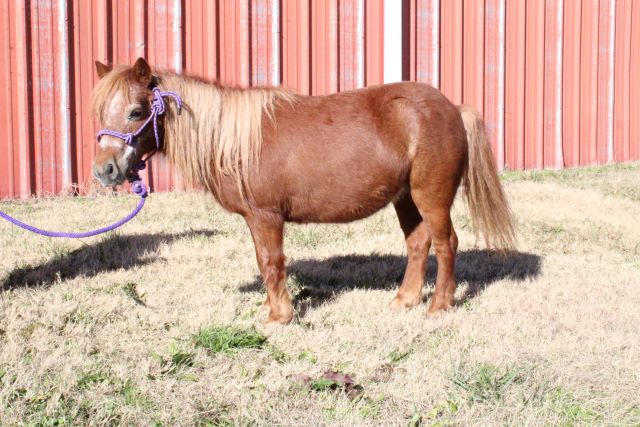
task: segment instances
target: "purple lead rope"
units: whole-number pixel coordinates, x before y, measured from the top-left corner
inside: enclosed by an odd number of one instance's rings
[[[95,230],[84,232],[57,232],[45,230],[26,224],[16,219],[1,211],[0,216],[11,223],[26,230],[48,237],[79,238],[84,238],[97,235],[111,231],[125,224],[135,217],[141,210],[145,204],[145,200],[148,194],[146,186],[139,176],[139,171],[144,169],[149,156],[134,166],[131,180],[131,191],[141,197],[135,209],[124,218],[108,226]],[[101,136],[106,135],[122,139],[128,145],[136,149],[136,144],[135,139],[144,129],[149,123],[153,122],[154,134],[156,141],[156,148],[160,151],[160,140],[158,132],[158,125],[157,120],[159,116],[164,114],[166,110],[166,106],[163,98],[166,96],[172,97],[178,104],[178,113],[180,113],[182,106],[182,101],[180,96],[173,92],[162,91],[157,87],[152,90],[154,97],[151,103],[151,114],[147,120],[133,133],[121,133],[105,129],[98,131],[97,138],[99,142]]]
[[[15,225],[31,232],[48,237],[77,238],[84,238],[93,236],[111,231],[123,225],[128,222],[136,216],[144,206],[146,196],[147,195],[141,197],[135,209],[124,218],[108,226],[98,229],[85,232],[59,232],[44,230],[24,223],[0,211],[0,216]],[[137,181],[138,184],[144,185],[141,181]],[[144,190],[146,194],[146,188]]]

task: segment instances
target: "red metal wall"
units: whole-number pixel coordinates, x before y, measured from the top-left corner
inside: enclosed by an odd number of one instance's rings
[[[0,130],[0,197],[15,197],[38,193],[59,193],[78,183],[82,191],[91,181],[90,167],[95,151],[95,124],[89,110],[89,97],[96,80],[93,61],[128,63],[143,55],[154,65],[193,73],[235,85],[285,85],[305,94],[324,94],[383,82],[384,66],[383,0],[3,0],[0,4]],[[484,113],[500,168],[556,168],[640,159],[640,0],[385,0],[403,9],[403,78],[427,82],[439,88],[456,103],[471,103]],[[147,177],[156,191],[180,187],[180,183],[161,157],[154,161]]]
[[[285,85],[307,94],[323,94],[382,82],[382,18],[383,0],[330,0],[324,1],[264,0],[1,0],[0,9],[0,90],[7,94],[0,102],[0,197],[11,197],[67,191],[76,182],[81,193],[91,182],[91,164],[96,148],[95,137],[96,125],[89,109],[90,94],[97,78],[92,64],[96,60],[112,63],[131,63],[139,56],[144,56],[154,65],[205,76],[231,85]],[[154,190],[166,190],[181,186],[163,158],[154,159],[146,177]]]
[[[405,40],[405,78],[428,82],[437,86],[453,101],[473,104],[484,113],[499,166],[513,169],[571,167],[640,160],[640,0],[409,0],[404,3],[405,26],[410,31]]]

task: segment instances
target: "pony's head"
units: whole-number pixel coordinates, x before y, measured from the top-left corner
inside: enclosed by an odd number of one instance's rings
[[[136,132],[145,122],[151,114],[151,102],[153,98],[152,87],[155,81],[149,65],[143,58],[139,58],[132,67],[111,67],[96,61],[95,65],[100,79],[93,92],[92,99],[92,106],[102,129],[124,134]],[[153,126],[149,124],[136,137],[133,146],[129,146],[125,141],[114,136],[104,134],[100,136],[99,145],[93,165],[93,174],[104,186],[114,186],[122,183],[135,172],[133,167],[147,154],[156,150],[156,144]]]

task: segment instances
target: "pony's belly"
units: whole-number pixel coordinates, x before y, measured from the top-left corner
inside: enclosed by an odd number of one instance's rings
[[[303,198],[290,198],[289,208],[285,215],[286,221],[301,223],[345,223],[365,218],[375,213],[394,201],[400,191],[399,187],[374,189],[367,194],[345,193],[334,192],[333,197],[327,197],[323,195],[313,194]]]

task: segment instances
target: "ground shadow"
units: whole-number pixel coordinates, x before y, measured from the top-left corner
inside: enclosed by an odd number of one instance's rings
[[[43,264],[26,266],[14,269],[9,274],[0,284],[0,292],[16,288],[47,287],[60,280],[69,279],[82,276],[91,277],[103,272],[113,271],[121,268],[128,269],[133,267],[146,265],[157,261],[161,258],[152,255],[161,244],[168,243],[185,238],[199,236],[210,237],[219,233],[215,230],[191,230],[180,233],[168,233],[121,235],[113,235],[96,243],[84,246],[70,252],[57,254],[50,260]]]
[[[295,286],[294,304],[302,317],[309,308],[317,306],[343,292],[354,289],[377,289],[390,290],[395,289],[400,285],[406,266],[406,257],[391,255],[371,254],[373,255],[359,255],[337,256],[322,260],[307,259],[295,261],[288,265],[288,273]],[[474,249],[457,253],[455,270],[458,283],[466,282],[468,286],[458,303],[463,303],[475,296],[492,283],[503,279],[522,280],[536,277],[540,271],[541,258],[533,254],[517,252],[502,254],[494,251]],[[240,287],[240,292],[265,292],[261,276],[256,276],[255,280]],[[434,286],[437,270],[437,265],[434,256],[430,256],[426,285]]]

